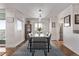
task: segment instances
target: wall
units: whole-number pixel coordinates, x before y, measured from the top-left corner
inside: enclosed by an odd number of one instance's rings
[[[0,9],[5,9],[5,4],[1,3],[3,4],[0,3]]]
[[[19,11],[15,9],[10,7],[11,6],[6,6],[5,10],[6,8],[6,21],[7,19],[6,26],[6,47],[15,47],[19,44],[24,41],[24,20],[23,16],[22,18],[23,14],[19,12]],[[22,31],[17,31],[16,25],[17,26],[16,24],[17,20],[18,19],[22,21]]]
[[[57,16],[53,16],[50,21],[50,26],[51,30],[50,30],[52,35],[51,40],[59,40],[59,28],[58,17]],[[52,27],[52,22],[55,22],[55,27]]]
[[[74,41],[72,42],[74,49],[73,47],[74,52],[76,52],[79,56],[79,34],[75,33],[73,34],[74,38]],[[79,24],[75,24],[75,22],[74,18],[75,20],[74,16],[75,14],[79,14],[79,4],[74,4],[73,7],[73,22],[74,20],[73,25],[73,30],[79,30]],[[74,42],[75,42],[75,43],[74,44]]]
[[[42,29],[43,33],[45,33],[49,32],[49,23],[50,25],[49,21],[50,23],[49,19],[50,20],[49,18],[43,18],[41,21],[41,22],[43,25],[43,31]],[[35,33],[35,23],[38,23],[39,22],[38,18],[26,18],[26,21],[29,20],[31,21],[32,27],[32,32]]]
[[[44,18],[40,21],[42,22],[44,26],[42,27],[44,28],[43,33],[47,34],[45,33],[50,32],[52,36],[51,35],[51,40],[58,40],[59,38],[59,34],[58,36],[59,32],[59,28],[58,19],[56,15],[55,17],[51,18]],[[32,32],[35,33],[34,26],[34,24],[38,22],[39,21],[38,18],[26,18],[26,21],[29,20],[31,21],[32,27]],[[52,22],[55,22],[55,26],[56,24],[55,28],[52,28]]]
[[[79,45],[78,47],[79,43],[79,34],[73,33],[73,30],[78,30],[79,26],[79,25],[74,24],[74,18],[75,20],[74,15],[75,14],[79,13],[79,5],[75,4],[74,4],[70,6],[60,13],[58,17],[59,17],[59,20],[63,22],[64,21],[64,17],[68,15],[71,15],[71,25],[72,26],[68,27],[63,26],[63,33],[64,45],[70,49],[74,52],[78,54],[79,54]]]
[[[25,34],[24,29],[24,25],[25,23],[24,22],[25,20],[22,13],[20,11],[16,10],[15,13],[15,30],[16,42],[16,46],[25,40],[25,39],[24,35],[25,37],[24,32]],[[17,31],[17,26],[16,28],[17,25],[16,24],[17,20],[20,20],[22,23],[22,30],[21,31]]]

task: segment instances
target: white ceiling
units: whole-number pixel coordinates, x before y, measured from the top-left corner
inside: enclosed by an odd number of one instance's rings
[[[72,4],[66,3],[9,3],[11,4],[6,4],[13,7],[17,9],[22,12],[25,16],[27,18],[38,18],[39,15],[38,10],[41,9],[42,9],[42,17],[52,17],[57,15],[66,8],[70,5]]]

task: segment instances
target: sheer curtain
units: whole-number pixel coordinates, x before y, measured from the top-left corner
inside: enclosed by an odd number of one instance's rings
[[[0,12],[0,40],[5,40],[5,36],[6,26],[5,14],[5,10],[3,9],[1,9]]]

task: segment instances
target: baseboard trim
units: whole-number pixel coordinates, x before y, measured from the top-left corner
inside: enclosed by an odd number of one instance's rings
[[[59,47],[61,51],[67,56],[79,56],[79,55],[70,49],[65,45],[63,41],[60,41],[56,40],[55,43],[58,47],[58,49]]]
[[[23,45],[26,41],[25,40],[23,41],[14,48],[17,49]]]
[[[19,44],[15,47],[7,47],[6,50],[6,54],[5,52],[6,56],[9,56],[13,54],[17,49],[23,45],[26,41],[25,40]],[[2,56],[4,56],[3,54]]]
[[[79,56],[79,55],[70,49],[64,44],[62,45],[66,48],[72,53],[78,56]]]

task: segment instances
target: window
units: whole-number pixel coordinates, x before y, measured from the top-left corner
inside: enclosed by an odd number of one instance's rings
[[[5,36],[6,24],[6,20],[0,20],[0,40],[5,40]]]
[[[20,31],[22,30],[22,22],[19,20],[17,20],[17,30]]]
[[[35,31],[38,31],[38,28],[42,28],[41,29],[43,28],[42,23],[35,23]]]
[[[5,37],[6,25],[5,14],[5,10],[4,9],[0,9],[0,44],[5,44]]]
[[[35,30],[37,30],[38,25],[39,24],[35,23]]]
[[[5,30],[6,28],[6,20],[0,20],[0,30]]]

